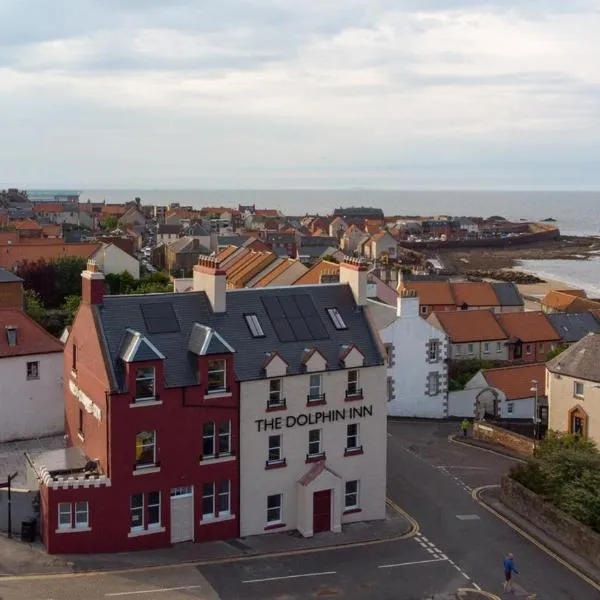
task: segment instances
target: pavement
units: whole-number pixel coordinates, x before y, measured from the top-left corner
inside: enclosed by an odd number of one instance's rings
[[[219,543],[219,557],[226,550],[228,555],[218,560],[199,560],[207,545],[178,545],[162,552],[172,560],[149,567],[146,558],[119,555],[121,568],[96,573],[88,570],[90,564],[80,557],[69,567],[76,572],[49,576],[21,576],[0,578],[0,596],[4,600],[80,600],[138,597],[171,600],[202,598],[212,600],[312,600],[319,598],[374,600],[424,600],[527,599],[536,594],[536,600],[597,600],[600,596],[600,586],[551,551],[542,541],[532,538],[481,502],[495,499],[486,486],[497,485],[503,475],[516,461],[485,449],[449,441],[449,436],[456,431],[457,423],[389,422],[388,432],[388,497],[419,523],[415,531],[381,540],[376,539],[381,532],[371,529],[369,534],[354,532],[354,540],[330,534],[318,540],[320,547],[285,534]],[[502,594],[502,559],[507,552],[513,552],[521,574],[515,577],[515,593]],[[278,543],[278,551],[263,550],[262,543]],[[347,545],[336,546],[343,538]]]

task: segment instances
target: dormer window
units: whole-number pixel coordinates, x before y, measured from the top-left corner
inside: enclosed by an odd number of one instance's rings
[[[155,367],[142,367],[136,369],[136,385],[135,402],[140,402],[154,400],[156,395],[155,376]]]
[[[247,325],[251,333],[252,337],[257,338],[261,337],[265,337],[262,327],[260,323],[256,314],[249,314],[244,316]]]
[[[226,361],[222,358],[217,360],[210,360],[208,363],[208,372],[207,389],[208,393],[226,392]]]
[[[334,326],[338,330],[343,330],[348,329],[338,309],[336,308],[327,308],[327,312]]]
[[[6,334],[8,346],[11,347],[15,347],[17,344],[17,327],[13,326],[6,326],[5,331],[6,329]]]

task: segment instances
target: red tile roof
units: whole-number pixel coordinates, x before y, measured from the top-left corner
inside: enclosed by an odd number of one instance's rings
[[[444,330],[448,335],[452,343],[458,343],[482,341],[489,341],[506,340],[507,336],[496,320],[494,314],[488,310],[473,310],[471,311],[462,311],[434,312],[433,314]]]
[[[531,391],[532,385],[532,380],[538,381],[538,393],[540,397],[546,395],[545,384],[545,363],[537,363],[535,364],[514,366],[482,370],[482,373],[485,379],[490,386],[501,390],[509,401],[534,397],[535,392]]]
[[[487,282],[457,282],[451,284],[457,306],[461,306],[465,304],[469,306],[499,306],[500,302],[491,284]]]
[[[509,338],[519,339],[524,343],[542,341],[557,341],[561,339],[546,317],[545,314],[539,311],[533,312],[526,312],[504,313],[496,315],[497,321],[504,330]]]
[[[48,261],[54,260],[60,257],[69,256],[75,256],[88,259],[100,246],[100,244],[79,243],[67,244],[55,243],[57,240],[44,240],[44,243],[30,244],[23,244],[19,243],[0,247],[0,266],[9,269],[22,262],[35,262],[42,258]]]
[[[448,281],[404,281],[401,286],[402,289],[414,290],[418,295],[420,305],[427,305],[431,306],[440,305],[446,305],[457,306]]]
[[[4,308],[0,310],[0,358],[15,356],[61,352],[63,351],[63,345],[61,341],[51,335],[21,310]],[[6,327],[16,327],[17,331],[16,342],[16,346],[9,346]]]
[[[34,214],[47,213],[60,213],[65,210],[63,205],[59,203],[45,202],[34,205],[33,210]]]
[[[324,260],[320,260],[294,282],[293,285],[298,285],[317,284],[321,283],[321,276],[325,273],[339,273],[339,264]]]
[[[37,222],[31,219],[24,219],[26,220],[15,221],[14,220],[12,224],[17,231],[28,230],[41,230],[41,225]]]

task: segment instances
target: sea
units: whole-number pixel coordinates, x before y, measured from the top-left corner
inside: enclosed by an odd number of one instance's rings
[[[248,189],[244,190],[174,189],[91,189],[81,191],[81,200],[104,201],[117,203],[140,197],[143,204],[166,204],[174,202],[195,207],[253,205],[262,208],[275,208],[288,215],[329,214],[337,207],[366,206],[381,208],[386,215],[502,216],[510,220],[532,220],[555,219],[563,235],[600,236],[600,191],[523,191],[393,190],[351,189],[314,190],[304,189],[268,190]],[[560,281],[573,287],[586,289],[590,296],[600,297],[600,256],[584,260],[550,260],[522,261],[520,268],[544,278]]]

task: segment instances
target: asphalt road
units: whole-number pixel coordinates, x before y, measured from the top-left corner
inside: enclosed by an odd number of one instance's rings
[[[522,574],[516,578],[516,594],[506,597],[523,598],[536,591],[538,600],[598,600],[600,593],[483,508],[472,498],[471,489],[482,485],[498,483],[501,475],[513,464],[511,460],[473,448],[449,443],[447,437],[457,427],[446,423],[389,422],[388,495],[419,522],[420,530],[415,538],[354,548],[343,548],[284,557],[254,559],[202,566],[183,566],[126,572],[23,580],[0,580],[0,597],[4,600],[96,600],[154,598],[161,600],[179,600],[193,598],[232,600],[248,599],[297,600],[311,598],[423,600],[437,594],[454,592],[460,587],[480,587],[502,597],[502,558],[506,552],[513,552]]]

